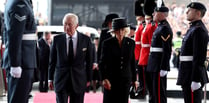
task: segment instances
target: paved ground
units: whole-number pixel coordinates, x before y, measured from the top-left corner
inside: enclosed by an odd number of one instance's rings
[[[168,101],[168,103],[184,103],[183,99],[181,98],[170,98],[169,96]],[[148,103],[148,96],[146,99],[142,100],[133,99],[129,100],[132,102],[130,103]],[[37,90],[38,86],[38,83],[35,83],[33,87],[33,89],[31,94],[34,95],[34,93],[38,92],[38,88]],[[5,95],[4,97],[0,97],[0,103],[7,103],[7,99]],[[29,99],[29,103],[33,103],[33,97]],[[203,101],[202,103],[207,103]],[[209,103],[209,100],[206,101]],[[54,91],[49,91],[52,92]]]
[[[183,99],[181,98],[178,99],[174,98],[168,98],[168,103],[183,103]],[[147,99],[142,100],[133,99],[129,100],[132,102],[130,103],[148,103],[148,100],[147,102],[148,96],[147,98]],[[0,103],[7,103],[7,99],[6,96],[4,97],[0,97]],[[35,86],[33,90],[32,93],[33,96],[35,92],[39,92],[38,91]],[[29,99],[29,103],[33,103],[33,97]],[[36,87],[37,84],[35,84]],[[52,92],[51,90],[50,92]]]
[[[183,103],[183,99],[182,98],[178,99],[174,98],[168,98],[168,103]],[[148,103],[148,100],[147,102],[148,96],[147,98],[147,99],[142,100],[133,99],[129,100],[132,102],[130,103]],[[38,92],[38,88],[37,90],[38,86],[38,83],[34,83],[33,89],[31,94],[34,95],[34,93]],[[4,97],[0,97],[0,103],[7,103],[7,98],[5,95]],[[29,103],[33,103],[33,97],[29,99]],[[54,92],[52,91],[51,91],[49,92]]]
[[[181,90],[180,86],[178,86],[176,85],[177,69],[172,69],[170,73],[169,71],[168,77],[167,90],[176,90],[181,91]],[[168,97],[168,103],[184,103],[183,98],[178,98]],[[130,103],[148,103],[148,96],[146,99],[142,100],[133,99],[129,100],[132,102]],[[38,83],[34,83],[32,92],[31,93],[33,96],[34,94],[34,93],[38,92]],[[7,99],[5,95],[4,97],[0,97],[0,103],[7,103]],[[29,99],[29,103],[33,103],[33,97]],[[204,101],[201,103],[207,103],[205,102],[209,103],[209,98],[206,102]],[[209,83],[207,86],[207,88],[209,88],[208,85],[209,87]],[[97,91],[100,92],[101,92],[101,90]],[[52,92],[54,91],[49,91]]]

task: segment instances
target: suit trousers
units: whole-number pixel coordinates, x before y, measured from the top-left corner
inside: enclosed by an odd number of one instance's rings
[[[69,76],[68,80],[69,80],[65,87],[66,87],[66,90],[61,90],[63,91],[56,92],[56,99],[57,103],[68,103],[68,97],[70,97],[69,102],[70,103],[83,103],[84,101],[84,95],[85,91],[84,91],[80,93],[76,93],[73,89],[71,78]]]
[[[34,69],[22,68],[22,71],[21,78],[13,78],[10,74],[10,69],[7,69],[8,86],[8,103],[28,103],[29,96],[30,92],[30,90],[32,87],[33,79]]]
[[[62,92],[56,92],[56,99],[57,103],[68,103],[68,97],[71,97],[69,99],[69,103],[83,103],[84,101],[84,92],[80,93],[76,93],[74,92],[70,93],[70,94],[64,91]]]
[[[202,98],[203,94],[202,87],[200,89],[196,90],[193,92],[191,90],[191,85],[186,85],[188,86],[182,86],[183,93],[184,99],[184,103],[201,103],[202,102]]]
[[[39,87],[39,91],[42,92],[48,92],[48,68],[46,67],[47,68],[42,68],[42,70],[40,70],[40,76]]]

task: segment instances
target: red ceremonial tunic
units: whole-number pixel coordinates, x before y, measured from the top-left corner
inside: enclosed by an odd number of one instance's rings
[[[148,58],[150,50],[151,42],[153,33],[157,27],[157,23],[151,22],[147,24],[146,25],[142,33],[141,38],[141,52],[139,61],[139,65],[147,65],[148,61]]]
[[[138,27],[135,34],[135,60],[139,60],[141,48],[141,38],[142,32],[144,28],[144,26],[142,22]]]

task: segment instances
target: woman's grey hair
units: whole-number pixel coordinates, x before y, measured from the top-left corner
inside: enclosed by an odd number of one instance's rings
[[[119,29],[111,32],[112,35],[115,35],[116,33],[116,31],[123,30],[126,37],[130,32],[130,27],[125,27],[120,29]]]
[[[67,18],[69,17],[74,18],[74,24],[78,24],[78,16],[75,14],[71,13],[67,13],[67,15],[66,13],[63,19],[63,23],[62,21],[63,25],[64,25]]]

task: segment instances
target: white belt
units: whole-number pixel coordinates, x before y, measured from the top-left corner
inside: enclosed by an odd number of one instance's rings
[[[142,43],[140,41],[136,41],[135,44],[139,44],[138,45]]]
[[[193,61],[193,56],[180,56],[180,61]]]
[[[163,52],[163,49],[161,48],[155,47],[151,47],[150,50],[150,52]]]
[[[142,44],[142,47],[150,47],[150,44]]]
[[[30,34],[23,34],[22,40],[37,40],[38,38],[36,34],[32,33]]]

